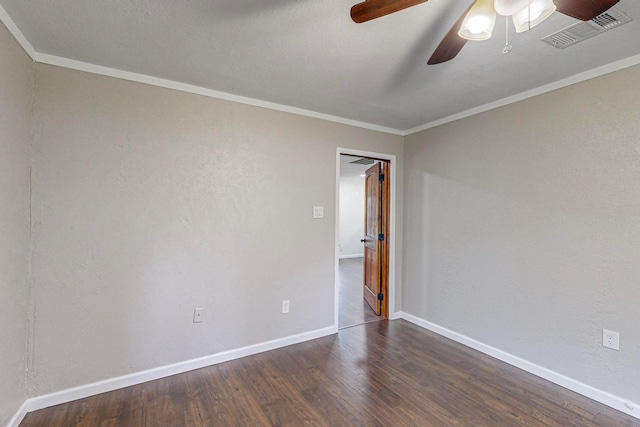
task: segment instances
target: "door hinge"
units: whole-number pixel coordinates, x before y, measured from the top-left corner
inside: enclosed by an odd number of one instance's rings
[[[384,234],[379,234],[378,236],[378,240],[380,241],[384,241]]]
[[[379,181],[381,181],[381,182],[385,180],[385,175],[383,174],[379,174]]]
[[[380,301],[384,300],[383,299],[383,295],[382,293],[378,293],[377,298]]]

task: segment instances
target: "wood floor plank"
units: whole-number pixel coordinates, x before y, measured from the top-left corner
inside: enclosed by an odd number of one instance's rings
[[[351,405],[346,390],[339,388],[333,381],[325,381],[327,377],[322,371],[322,366],[319,370],[309,361],[305,365],[303,352],[297,351],[284,351],[277,353],[269,353],[270,361],[283,372],[290,372],[288,379],[294,387],[302,391],[302,395],[309,404],[316,409],[319,415],[331,425],[356,425],[364,420],[371,420],[375,418],[364,409]]]
[[[580,410],[574,405],[558,405],[558,395],[564,395],[570,392],[575,398],[576,394],[557,386],[557,393],[553,401],[545,398],[547,392],[535,393],[537,380],[544,383],[545,388],[549,388],[549,383],[537,377],[532,376],[516,368],[485,355],[479,355],[476,351],[463,347],[456,349],[448,348],[449,344],[445,341],[439,346],[434,346],[430,349],[420,349],[418,353],[421,357],[414,358],[420,365],[415,375],[434,373],[440,374],[448,370],[447,365],[457,366],[456,371],[449,371],[448,377],[455,375],[459,376],[456,383],[465,385],[465,395],[471,395],[476,387],[483,400],[493,396],[490,403],[498,408],[502,407],[506,410],[506,402],[512,409],[519,409],[521,413],[526,413],[535,421],[519,418],[518,425],[540,425],[541,415],[553,408],[556,412],[556,421],[544,424],[553,425],[567,425],[569,418],[574,425],[594,425],[586,421],[592,419],[588,411]],[[442,351],[443,347],[447,353],[446,365],[438,362],[446,356]],[[409,344],[405,346],[405,352],[411,352],[415,349]],[[529,382],[529,387],[520,386],[523,381]],[[475,363],[479,357],[484,363],[480,364]],[[574,414],[570,414],[570,408],[574,408]],[[435,336],[439,341],[443,338]]]
[[[286,426],[313,425],[327,425],[317,413],[314,408],[305,401],[300,390],[296,390],[286,379],[287,374],[280,371],[274,366],[268,362],[268,356],[264,354],[254,355],[252,363],[247,363],[242,366],[240,373],[241,379],[246,389],[251,391],[271,425]]]
[[[406,322],[382,320],[341,330],[338,334],[91,397],[29,413],[21,423],[23,427],[40,426],[141,426],[350,426],[373,427],[429,426],[443,427],[456,426],[572,426],[583,427],[640,426],[640,421],[495,359]]]
[[[214,425],[244,425],[267,426],[271,425],[265,415],[262,411],[258,402],[245,386],[240,377],[240,368],[246,361],[240,360],[216,366],[216,373],[207,389],[217,397],[217,405],[208,409],[215,415],[215,420]],[[206,367],[205,371],[211,370]],[[211,384],[216,385],[211,388]]]
[[[555,402],[540,398],[540,395],[517,385],[522,382],[533,377],[527,373],[526,377],[517,377],[525,372],[491,358],[483,357],[484,364],[474,363],[474,357],[478,359],[477,352],[463,347],[459,349],[447,349],[448,357],[444,360],[444,354],[438,354],[444,348],[451,344],[445,342],[435,351],[422,350],[419,354],[423,356],[412,359],[418,366],[414,368],[414,376],[428,376],[421,381],[439,382],[439,378],[432,375],[434,373],[441,377],[444,372],[447,383],[437,385],[439,389],[446,388],[453,392],[454,390],[466,397],[492,407],[499,412],[506,414],[518,425],[540,425],[541,419],[540,415],[553,409],[556,413],[557,422],[548,425],[567,425],[567,418],[571,419],[572,425],[588,426],[593,425],[581,417],[576,417],[565,408],[561,407]],[[404,350],[411,352],[413,348],[408,344]],[[511,381],[516,376],[518,382],[511,386]],[[510,372],[504,372],[496,368],[497,365]],[[441,362],[446,359],[446,363]]]
[[[404,364],[393,365],[392,360],[383,365],[386,373],[390,374],[390,384],[394,384],[401,390],[405,391],[402,396],[403,400],[418,406],[425,397],[432,402],[439,402],[440,406],[450,413],[458,413],[463,422],[470,423],[474,425],[487,425],[506,424],[515,420],[520,425],[527,425],[521,416],[512,412],[494,411],[487,411],[486,408],[489,403],[486,398],[479,396],[470,383],[471,378],[466,375],[454,375],[460,371],[459,365],[455,370],[451,370],[448,364],[442,363],[437,367],[447,380],[443,380],[434,375],[427,381],[420,382],[420,376],[413,372],[407,372]],[[370,358],[371,366],[379,365],[375,354]],[[398,348],[409,347],[410,343],[388,349],[384,352],[394,351]],[[500,409],[499,402],[493,402],[492,408]],[[465,419],[464,414],[473,414],[473,419]],[[395,360],[403,361],[402,355],[398,354]],[[458,389],[455,384],[464,384],[463,389]],[[433,369],[428,368],[423,372],[428,372]],[[446,389],[449,393],[442,393]]]

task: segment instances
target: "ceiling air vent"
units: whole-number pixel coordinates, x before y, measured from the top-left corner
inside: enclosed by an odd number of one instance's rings
[[[350,162],[351,164],[370,165],[374,163],[375,161],[374,159],[364,158],[360,158],[356,160]]]
[[[582,41],[632,21],[629,16],[611,7],[611,9],[589,21],[583,21],[572,25],[562,30],[545,37],[540,40],[550,44],[555,47],[561,49],[571,46]]]

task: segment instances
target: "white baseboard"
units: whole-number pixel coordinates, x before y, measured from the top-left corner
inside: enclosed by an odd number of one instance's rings
[[[388,319],[391,320],[397,320],[402,318],[402,316],[403,312],[399,312],[395,311],[397,312],[391,312],[389,315]]]
[[[7,427],[18,427],[21,422],[26,415],[28,411],[27,406],[27,401],[25,401],[20,407],[18,410],[10,420],[7,425]]]
[[[615,409],[634,417],[640,419],[640,405],[596,388],[523,359],[458,333],[402,311],[399,316],[405,320],[445,337],[486,354],[525,371],[542,378]]]
[[[347,259],[358,258],[362,258],[365,256],[362,254],[354,254],[350,255],[339,255],[339,259]]]
[[[151,369],[122,376],[64,390],[28,399],[22,405],[6,427],[17,427],[25,416],[29,412],[87,397],[154,380],[205,367],[240,358],[318,338],[338,333],[338,329],[335,325],[329,327],[232,350],[227,351],[166,366]]]

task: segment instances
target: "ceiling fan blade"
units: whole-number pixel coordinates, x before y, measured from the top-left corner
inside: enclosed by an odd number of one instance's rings
[[[411,7],[425,2],[428,0],[367,0],[353,6],[351,9],[351,17],[354,22],[361,23],[387,15],[409,7]]]
[[[555,0],[557,11],[564,14],[583,21],[587,21],[592,19],[605,12],[610,8],[619,2],[619,0]]]
[[[454,58],[466,44],[467,40],[459,36],[458,32],[463,22],[466,15],[473,5],[473,2],[463,13],[457,22],[452,27],[440,43],[426,64],[433,65],[448,61]]]

